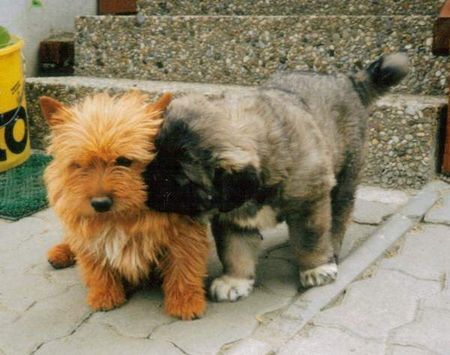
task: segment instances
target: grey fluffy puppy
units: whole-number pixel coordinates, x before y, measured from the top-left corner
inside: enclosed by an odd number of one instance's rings
[[[173,100],[169,107],[160,133],[156,141],[157,156],[147,168],[144,177],[148,186],[148,206],[156,210],[186,214],[200,218],[207,216],[211,222],[219,256],[225,273],[211,284],[210,293],[217,301],[234,301],[249,294],[253,288],[258,250],[261,240],[260,230],[286,220],[289,230],[290,242],[298,262],[300,283],[304,287],[318,286],[331,282],[337,277],[337,259],[346,227],[352,211],[358,178],[364,162],[368,108],[377,98],[399,82],[408,73],[408,60],[404,54],[394,54],[381,57],[366,69],[350,75],[321,75],[298,72],[285,72],[277,74],[258,89],[250,89],[244,95],[226,94],[220,98],[209,99],[200,95],[189,95]]]

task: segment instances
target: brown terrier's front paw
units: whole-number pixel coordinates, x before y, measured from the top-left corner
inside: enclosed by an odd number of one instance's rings
[[[204,314],[206,307],[206,301],[205,296],[203,290],[196,293],[185,292],[187,293],[167,294],[165,296],[165,309],[166,313],[172,316],[180,318],[183,320],[192,320],[200,317]]]
[[[52,247],[47,253],[47,258],[49,263],[56,269],[66,268],[75,264],[75,256],[68,244],[61,243]]]
[[[124,290],[118,289],[112,289],[114,288],[106,290],[90,290],[88,296],[87,302],[91,308],[95,311],[108,311],[120,306],[126,302],[126,298]]]

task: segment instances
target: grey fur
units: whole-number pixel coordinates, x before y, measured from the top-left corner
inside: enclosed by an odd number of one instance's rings
[[[241,96],[226,94],[223,98],[208,99],[204,96],[190,95],[174,100],[170,105],[164,125],[168,126],[172,122],[183,120],[199,139],[198,145],[212,154],[209,163],[232,174],[250,166],[256,170],[261,185],[258,193],[239,207],[227,213],[213,212],[212,225],[219,253],[226,275],[240,279],[254,279],[259,232],[258,228],[264,225],[262,218],[268,218],[269,210],[262,207],[268,206],[275,211],[278,220],[287,220],[292,245],[302,272],[335,262],[353,206],[354,196],[366,149],[366,136],[368,105],[402,79],[408,72],[407,58],[401,54],[382,57],[365,70],[352,75],[320,75],[297,72],[278,73],[258,89]],[[208,188],[215,186],[212,175],[200,174],[205,180],[201,185]],[[334,279],[334,275],[320,275],[328,282]],[[158,185],[149,184],[150,191],[158,189]]]

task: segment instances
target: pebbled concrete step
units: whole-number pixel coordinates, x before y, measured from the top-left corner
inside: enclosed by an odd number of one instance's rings
[[[306,15],[310,14],[323,15],[436,15],[445,0],[331,0],[255,0],[251,1],[245,0],[162,0],[158,1],[150,0],[138,0],[138,8],[141,13],[147,15],[262,15]]]
[[[436,168],[439,125],[448,100],[444,97],[438,97],[403,95],[389,95],[380,100],[373,108],[373,113],[369,120],[369,139],[367,161],[363,176],[363,182],[391,188],[411,188],[418,189],[435,176]],[[67,103],[71,103],[91,93],[105,90],[116,93],[122,92],[132,89],[137,89],[148,93],[152,100],[167,90],[177,96],[194,92],[206,94],[210,96],[222,95],[228,91],[235,91],[242,92],[253,88],[239,86],[199,84],[172,82],[144,81],[121,79],[112,79],[85,77],[55,77],[51,78],[27,78],[27,93],[32,145],[35,148],[44,149],[46,145],[45,138],[48,133],[48,126],[41,116],[37,98],[42,95],[50,96]]]
[[[76,23],[76,75],[87,76],[129,78],[248,85],[260,83],[277,70],[294,69],[322,72],[344,72],[366,65],[384,52],[406,51],[411,61],[412,73],[394,90],[399,93],[441,95],[447,91],[447,74],[448,58],[431,55],[433,16],[231,16],[149,16],[108,17],[93,16],[77,18]]]

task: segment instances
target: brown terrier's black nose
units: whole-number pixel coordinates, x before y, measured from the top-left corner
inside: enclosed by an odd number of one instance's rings
[[[91,199],[91,206],[94,208],[96,212],[106,212],[110,210],[113,203],[112,199],[109,197],[103,196],[105,197],[95,197]]]

